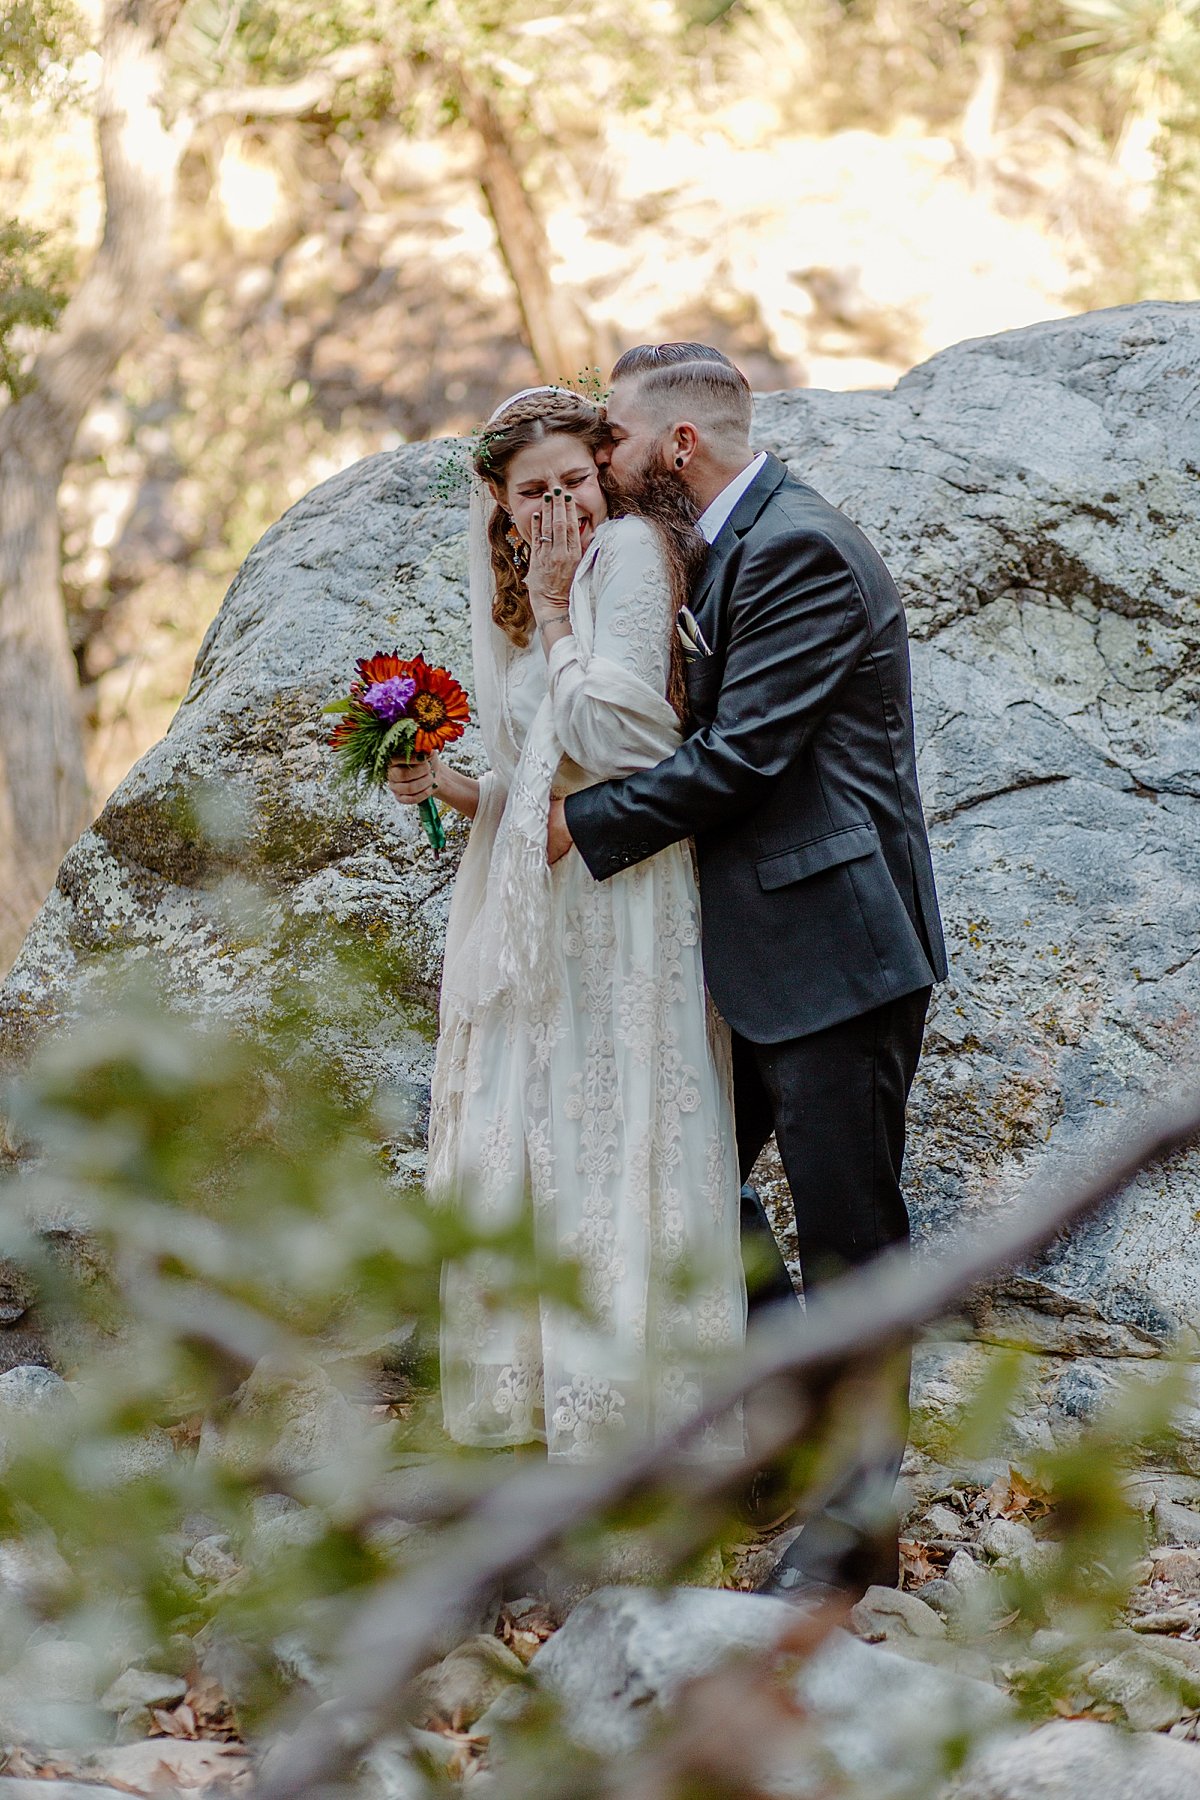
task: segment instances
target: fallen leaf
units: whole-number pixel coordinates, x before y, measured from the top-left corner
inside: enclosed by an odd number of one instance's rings
[[[900,1550],[903,1585],[912,1588],[919,1587],[942,1573],[941,1565],[932,1558],[929,1546],[917,1540],[901,1540]]]
[[[1022,1475],[1018,1470],[1010,1467],[1007,1476],[997,1477],[986,1491],[987,1511],[991,1517],[1012,1520],[1041,1517],[1050,1511],[1051,1497],[1048,1491],[1035,1481]]]

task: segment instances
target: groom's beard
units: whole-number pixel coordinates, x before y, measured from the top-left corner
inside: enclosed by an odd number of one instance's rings
[[[601,484],[615,511],[632,514],[678,526],[694,526],[700,511],[678,473],[673,469],[660,463],[648,463],[622,481],[617,481],[607,465],[601,472]]]

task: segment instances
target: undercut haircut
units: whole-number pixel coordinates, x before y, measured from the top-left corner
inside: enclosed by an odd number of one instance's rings
[[[749,383],[732,362],[712,346],[687,342],[671,342],[658,345],[640,345],[624,353],[613,367],[611,380],[633,379],[637,384],[638,394],[660,415],[680,406],[719,441],[742,444],[748,440],[752,422],[753,402]]]

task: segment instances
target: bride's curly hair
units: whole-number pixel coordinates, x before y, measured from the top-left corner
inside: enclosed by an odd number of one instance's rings
[[[536,392],[515,401],[481,432],[471,459],[476,472],[499,495],[503,493],[510,463],[519,451],[552,435],[568,435],[578,438],[593,455],[604,440],[606,428],[598,408],[580,395],[566,391]],[[524,647],[532,635],[534,619],[524,580],[525,547],[517,540],[508,514],[498,504],[489,521],[488,534],[495,585],[493,620],[515,646]]]
[[[669,669],[667,699],[682,722],[687,722],[688,712],[684,659],[674,622],[679,608],[686,603],[707,558],[708,545],[695,526],[697,511],[680,483],[665,472],[650,473],[620,493],[602,472],[601,485],[605,491],[610,517],[629,511],[649,520],[657,530],[665,555],[672,599],[671,616],[663,624],[669,635]],[[518,398],[480,433],[472,458],[473,468],[499,498],[505,488],[509,464],[520,450],[553,434],[576,436],[592,454],[605,442],[607,427],[597,406],[568,390],[542,391]],[[502,505],[498,504],[489,519],[488,538],[495,585],[493,621],[517,647],[526,647],[532,634],[534,619],[523,575],[529,557]]]

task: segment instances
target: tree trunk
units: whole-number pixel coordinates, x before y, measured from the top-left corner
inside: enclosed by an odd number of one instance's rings
[[[32,390],[0,414],[0,968],[7,963],[52,880],[59,860],[88,817],[77,675],[62,604],[58,491],[79,427],[124,352],[130,347],[167,263],[178,149],[161,116],[162,46],[182,0],[108,0],[104,22],[97,130],[106,205],[105,234],[87,273],[34,366]]]
[[[570,381],[596,364],[601,348],[576,304],[555,286],[550,273],[551,253],[544,226],[526,187],[506,125],[485,90],[461,64],[447,64],[446,74],[481,145],[479,181],[494,222],[500,252],[513,284],[529,344],[541,375],[548,382]]]

